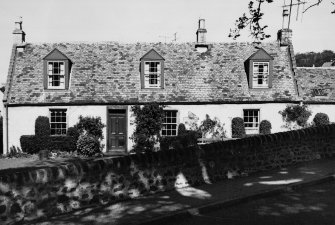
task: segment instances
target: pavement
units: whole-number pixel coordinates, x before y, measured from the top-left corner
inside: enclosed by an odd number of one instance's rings
[[[245,177],[237,177],[212,184],[208,184],[200,186],[184,188],[152,195],[108,205],[83,209],[42,220],[37,220],[29,222],[24,222],[24,224],[53,225],[65,224],[74,225],[84,224],[85,225],[101,224],[120,225],[124,224],[135,225],[173,224],[174,221],[189,217],[195,214],[209,212],[220,208],[274,195],[306,186],[314,185],[335,180],[335,158],[314,161],[295,165],[290,167],[255,173]]]

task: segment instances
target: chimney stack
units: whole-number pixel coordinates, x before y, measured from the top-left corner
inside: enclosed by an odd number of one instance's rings
[[[280,42],[280,46],[287,46],[291,43],[292,35],[292,31],[293,30],[289,29],[289,12],[288,8],[285,8],[284,7],[282,17],[283,15],[283,20],[282,29],[278,31],[277,36],[278,41]]]
[[[22,29],[22,17],[20,17],[15,23],[15,28],[13,32],[14,45],[15,43],[18,46],[24,46],[25,44],[25,33]]]
[[[206,35],[207,31],[205,27],[205,19],[199,19],[197,32],[196,33],[197,38],[197,42],[195,46],[199,53],[200,52],[205,52],[207,51],[209,46],[208,45],[206,42]]]

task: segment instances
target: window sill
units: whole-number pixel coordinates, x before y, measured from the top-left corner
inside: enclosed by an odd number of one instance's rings
[[[255,87],[253,88],[249,88],[249,90],[253,90],[257,91],[268,90],[273,89],[269,87]]]
[[[62,89],[44,89],[44,91],[54,92],[55,91],[67,91],[70,89],[64,89],[66,88]]]

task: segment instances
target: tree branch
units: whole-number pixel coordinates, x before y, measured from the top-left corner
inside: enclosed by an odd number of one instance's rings
[[[304,13],[311,8],[319,5],[323,0],[317,0],[319,1],[315,3],[306,8],[303,12]]]

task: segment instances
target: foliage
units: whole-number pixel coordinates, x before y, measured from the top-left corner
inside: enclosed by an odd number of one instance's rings
[[[232,138],[242,138],[246,136],[245,130],[244,121],[242,118],[238,117],[234,117],[232,120]]]
[[[20,142],[22,149],[23,152],[30,154],[34,154],[39,152],[39,149],[36,144],[37,141],[35,140],[37,139],[35,135],[22,135],[20,138]]]
[[[38,137],[45,137],[50,136],[50,125],[49,118],[44,116],[38,116],[36,120],[35,121],[35,135]]]
[[[100,141],[98,137],[91,134],[81,134],[78,139],[77,144],[77,150],[79,154],[86,156],[93,156],[99,153],[101,153],[101,148]]]
[[[60,151],[68,152],[72,152],[76,150],[76,142],[74,138],[70,136],[50,136],[49,139],[49,143],[50,143],[47,149],[51,151],[57,150]]]
[[[80,135],[80,131],[78,130],[77,126],[72,126],[74,127],[69,127],[67,131],[67,136],[69,136],[73,138],[75,143],[76,143]]]
[[[30,155],[23,152],[22,151],[20,148],[21,147],[17,147],[13,145],[13,146],[10,147],[9,152],[7,155],[8,158],[26,158],[30,157]]]
[[[230,29],[230,32],[229,37],[233,38],[234,40],[240,36],[240,31],[244,29],[249,29],[250,34],[256,41],[260,41],[270,37],[271,36],[265,33],[265,29],[267,28],[267,25],[261,25],[260,23],[263,19],[264,14],[262,10],[262,5],[265,3],[270,3],[275,2],[272,0],[251,0],[248,5],[248,9],[249,11],[248,15],[245,13],[240,17],[236,20],[234,29]],[[324,1],[322,0],[317,0],[317,2],[316,3],[312,3],[309,5],[307,7],[303,12],[304,13],[311,8],[318,5]],[[335,12],[334,8],[331,13],[335,13]],[[335,5],[333,2],[331,3]]]
[[[181,122],[178,126],[178,135],[182,135],[186,133],[187,131],[185,125],[182,123]]]
[[[261,25],[260,23],[263,17],[264,13],[262,13],[261,9],[262,3],[266,1],[266,2],[270,3],[274,1],[272,0],[257,0],[253,1],[250,1],[248,5],[249,15],[245,13],[235,21],[235,27],[234,29],[230,29],[230,33],[228,37],[232,37],[234,40],[240,36],[240,31],[247,27],[248,27],[252,37],[257,40],[263,40],[270,37],[270,35],[267,35],[264,30],[269,26],[265,25]],[[258,2],[258,4],[255,8],[254,3],[254,2]]]
[[[199,129],[198,124],[199,119],[194,113],[190,112],[188,112],[188,117],[186,123],[185,121],[185,126],[186,124],[189,130],[197,131]]]
[[[37,153],[42,150],[56,150],[70,152],[75,151],[76,147],[76,142],[75,142],[73,137],[67,136],[51,136],[43,138],[39,138],[35,135],[22,135],[20,139],[20,143],[22,148],[22,151],[29,154],[33,154]]]
[[[216,117],[212,120],[209,115],[206,114],[206,118],[203,122],[202,120],[199,130],[203,134],[203,138],[204,137],[211,134],[212,138],[221,138],[226,137],[224,127],[223,129],[223,124],[221,124],[220,120],[217,118]]]
[[[315,53],[317,52],[300,53],[296,54],[295,59],[296,57],[296,62],[298,67],[312,67],[314,66],[319,67],[323,65],[323,63],[328,62],[332,62],[330,61],[335,60],[335,54],[333,51],[329,50],[325,50],[320,53],[320,52]]]
[[[178,136],[165,136],[160,138],[160,149],[164,151],[164,150],[175,149],[182,149],[193,146],[197,145],[197,139],[201,137],[201,133],[197,131],[188,130],[184,130],[186,131],[182,133],[178,133]]]
[[[131,108],[135,117],[135,121],[134,122],[136,126],[135,130],[132,136],[132,138],[135,144],[134,149],[135,152],[152,151],[154,150],[154,146],[158,141],[160,137],[160,133],[162,126],[164,117],[164,113],[163,106],[153,103],[153,104],[144,105],[143,107],[136,105]]]
[[[68,131],[68,136],[74,140],[76,144],[76,148],[79,154],[86,156],[92,156],[98,153],[101,153],[103,146],[100,141],[103,140],[103,129],[105,126],[101,121],[101,117],[92,117],[88,116],[86,117],[80,116],[77,124]]]
[[[279,112],[282,116],[283,121],[287,124],[283,126],[289,129],[295,129],[294,125],[296,124],[301,127],[307,127],[307,122],[310,116],[311,116],[311,112],[308,108],[307,105],[300,105],[294,104],[296,105],[287,105],[285,109],[284,110]]]
[[[260,124],[260,134],[271,134],[271,130],[272,128],[271,123],[267,120],[262,120]]]
[[[79,121],[75,126],[75,128],[78,130],[79,134],[87,133],[88,134],[96,137],[101,140],[103,139],[103,134],[102,130],[105,126],[101,121],[101,117],[91,117],[89,116],[85,117],[81,116],[79,117]]]
[[[317,126],[321,126],[328,125],[329,123],[329,118],[327,114],[323,113],[317,113],[314,118],[313,121],[314,125]]]

